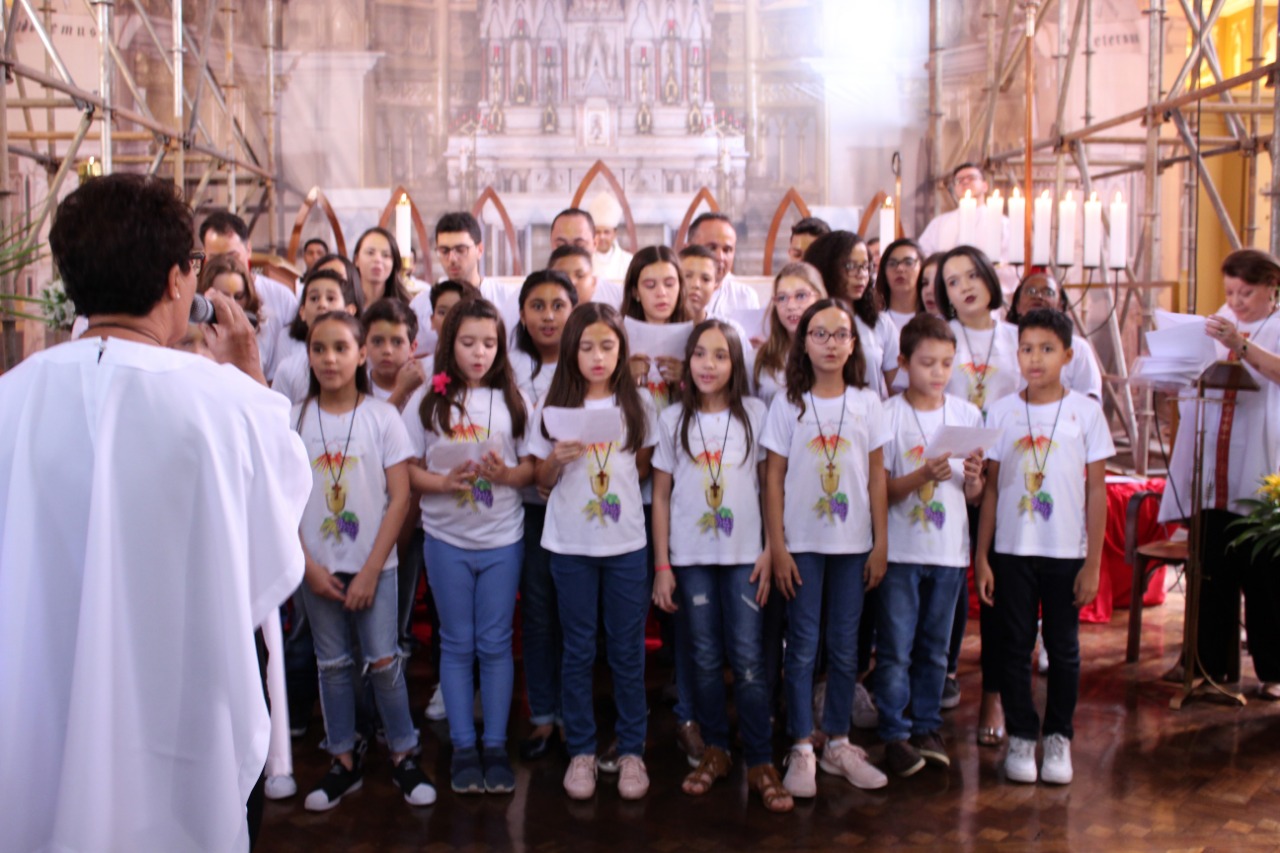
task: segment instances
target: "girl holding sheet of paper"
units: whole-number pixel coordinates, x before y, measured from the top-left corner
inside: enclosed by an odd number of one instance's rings
[[[519,490],[533,482],[534,462],[522,449],[529,413],[507,360],[507,335],[498,309],[485,299],[463,300],[450,312],[442,328],[431,383],[406,406],[405,420],[418,457],[409,472],[414,489],[420,492],[428,578],[438,606],[441,625],[440,680],[452,739],[451,788],[457,793],[506,793],[514,790],[514,778],[507,755],[506,734],[513,689],[512,624],[523,553],[523,508]],[[473,667],[478,660],[484,724],[483,749],[478,749],[472,708],[474,698]]]
[[[623,316],[645,324],[660,326],[687,323],[685,284],[677,255],[667,246],[647,246],[636,253],[627,271],[620,311]],[[681,363],[678,353],[683,350],[683,341],[674,349],[664,344],[659,330],[638,328],[631,326],[631,355],[628,362],[631,375],[637,383],[648,387],[660,412],[668,405],[671,395],[670,390],[680,381]],[[653,351],[646,351],[650,341],[654,344]]]

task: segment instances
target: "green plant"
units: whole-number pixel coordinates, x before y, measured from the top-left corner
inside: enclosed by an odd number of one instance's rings
[[[1262,484],[1258,490],[1259,498],[1243,499],[1239,501],[1253,510],[1244,518],[1232,523],[1229,527],[1244,531],[1231,542],[1231,548],[1241,548],[1253,543],[1252,558],[1280,555],[1280,474],[1271,474],[1262,478]]]
[[[0,318],[26,319],[41,322],[54,329],[69,329],[74,319],[74,308],[68,299],[59,281],[42,289],[40,296],[28,296],[16,293],[0,292]],[[37,243],[28,241],[30,225],[19,224],[0,234],[0,281],[40,261],[45,257],[44,247]]]

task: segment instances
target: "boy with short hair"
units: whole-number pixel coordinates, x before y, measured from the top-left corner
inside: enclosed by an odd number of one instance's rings
[[[410,302],[410,307],[417,319],[416,350],[425,357],[433,353],[440,329],[449,310],[464,297],[480,295],[478,289],[462,280],[444,279],[437,283]]]
[[[386,400],[402,411],[412,392],[424,383],[425,375],[419,358],[415,357],[417,347],[418,317],[401,299],[385,298],[375,302],[366,309],[362,319],[366,334],[367,361],[373,396],[378,399]]]
[[[1061,372],[1072,357],[1072,324],[1064,313],[1040,308],[1024,315],[1019,323],[1018,365],[1027,386],[1023,392],[1003,397],[990,407],[986,425],[1004,430],[990,454],[977,540],[976,578],[982,600],[992,606],[1005,634],[1002,698],[1010,741],[1004,767],[1011,782],[1036,782],[1035,747],[1042,726],[1032,698],[1030,665],[1036,634],[1038,609],[1042,612],[1043,638],[1049,661],[1043,759],[1038,777],[1049,783],[1068,784],[1073,778],[1070,747],[1079,682],[1078,609],[1092,602],[1098,588],[1101,551],[1106,520],[1105,465],[1115,448],[1099,402],[1062,386]]]
[[[913,775],[929,761],[949,768],[950,760],[941,736],[941,705],[955,602],[964,583],[969,553],[967,503],[978,503],[983,489],[981,453],[975,453],[962,460],[945,454],[925,459],[923,450],[944,426],[980,427],[982,413],[969,402],[945,393],[955,358],[956,340],[946,321],[922,313],[907,323],[901,334],[899,364],[908,377],[908,390],[885,401],[885,416],[893,437],[883,452],[888,480],[888,569],[878,591],[876,701],[879,711],[879,733],[886,746],[886,757],[890,771],[902,777]]]
[[[707,309],[716,288],[716,259],[714,253],[705,247],[697,244],[691,244],[684,247],[679,253],[681,270],[684,280],[686,309],[695,323],[708,318]]]
[[[593,266],[593,252],[572,244],[568,244],[555,248],[549,258],[547,268],[567,275],[577,291],[579,304],[587,302],[597,302],[617,308],[622,304],[622,287],[618,281],[602,279],[595,274]]]

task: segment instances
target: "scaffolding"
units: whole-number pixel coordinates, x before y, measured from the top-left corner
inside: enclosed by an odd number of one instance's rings
[[[1252,5],[1252,47],[1249,70],[1227,78],[1211,36],[1228,0],[1147,0],[1147,89],[1145,105],[1104,119],[1093,115],[1095,0],[985,0],[985,84],[977,115],[962,143],[945,152],[942,121],[948,47],[944,47],[941,20],[943,0],[930,0],[929,124],[930,176],[936,188],[934,212],[940,211],[950,170],[960,162],[975,160],[1022,189],[1029,215],[1037,189],[1052,187],[1060,198],[1067,184],[1080,188],[1087,199],[1096,181],[1132,174],[1142,176],[1142,202],[1136,206],[1141,226],[1116,288],[1097,287],[1106,302],[1105,338],[1111,355],[1107,395],[1128,440],[1135,471],[1147,473],[1153,414],[1151,391],[1129,387],[1123,330],[1135,305],[1141,330],[1149,328],[1160,290],[1173,290],[1194,312],[1198,297],[1194,230],[1202,191],[1233,250],[1255,242],[1262,198],[1270,205],[1269,251],[1280,254],[1280,168],[1275,161],[1280,148],[1280,101],[1274,94],[1278,62],[1265,62],[1263,38],[1267,2],[1255,0]],[[1182,182],[1180,252],[1185,268],[1176,279],[1166,278],[1161,266],[1161,175],[1180,164],[1187,169],[1188,179]],[[1052,130],[1042,138],[1032,135],[1035,110],[1035,38],[1053,12],[1056,16],[1057,47],[1053,57],[1056,85]],[[1230,155],[1247,158],[1243,238],[1205,160]],[[1025,139],[998,151],[994,131],[1000,93],[1008,91],[1021,67],[1025,80]],[[1191,45],[1171,85],[1164,85],[1168,7],[1175,2],[1185,17]],[[1083,123],[1073,128],[1068,110],[1071,81],[1079,73],[1083,89]],[[1203,136],[1203,117],[1223,116],[1228,136]],[[1261,190],[1257,158],[1265,149],[1272,165],[1269,187]],[[1089,156],[1094,145],[1127,152],[1106,161]],[[1115,129],[1139,121],[1146,132],[1129,136],[1115,135]],[[1050,244],[1057,245],[1058,209],[1054,205]],[[1067,282],[1067,287],[1088,292],[1089,282]],[[1273,126],[1264,132],[1260,120],[1269,114]],[[1060,282],[1069,270],[1054,269]],[[1030,221],[1024,231],[1030,242]]]

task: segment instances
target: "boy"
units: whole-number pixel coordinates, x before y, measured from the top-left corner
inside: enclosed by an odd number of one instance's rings
[[[941,706],[953,616],[968,565],[969,537],[966,503],[978,504],[983,490],[981,453],[974,453],[962,461],[945,454],[926,460],[922,451],[942,427],[951,426],[981,427],[981,412],[969,402],[945,393],[955,358],[956,340],[946,321],[923,313],[907,323],[901,334],[899,364],[908,379],[907,391],[885,402],[885,415],[893,437],[884,452],[888,481],[888,569],[878,592],[876,700],[879,711],[879,733],[886,746],[886,757],[890,771],[902,777],[913,775],[929,761],[949,768],[950,762],[941,734]]]
[[[408,305],[397,299],[384,298],[375,302],[366,309],[362,321],[365,328],[369,375],[374,398],[388,401],[402,411],[411,394],[426,381],[420,358],[414,357],[417,349],[418,318]]]
[[[1060,374],[1072,357],[1072,324],[1065,314],[1044,308],[1028,312],[1019,322],[1019,369],[1028,387],[1018,394],[1005,396],[991,406],[986,423],[1004,432],[991,451],[978,531],[976,577],[980,596],[994,611],[1006,636],[1001,694],[1010,740],[1004,768],[1010,781],[1033,783],[1038,779],[1034,753],[1041,726],[1032,698],[1030,665],[1035,641],[1038,607],[1042,612],[1044,642],[1049,659],[1043,762],[1038,776],[1048,783],[1067,784],[1073,779],[1070,745],[1079,678],[1078,609],[1090,603],[1097,592],[1105,519],[1105,463],[1115,449],[1099,402],[1063,387]]]
[[[561,272],[568,276],[577,291],[579,304],[587,302],[597,302],[617,308],[622,304],[622,287],[620,282],[600,279],[593,271],[593,254],[586,249],[570,244],[555,248],[549,257],[548,269]]]
[[[681,270],[684,278],[686,310],[695,324],[707,319],[707,307],[716,288],[716,256],[706,247],[696,244],[690,244],[679,252]]]
[[[439,331],[450,309],[465,296],[477,296],[480,292],[474,287],[461,280],[443,279],[410,302],[410,308],[414,313],[417,320],[416,350],[424,357],[433,354]]]

